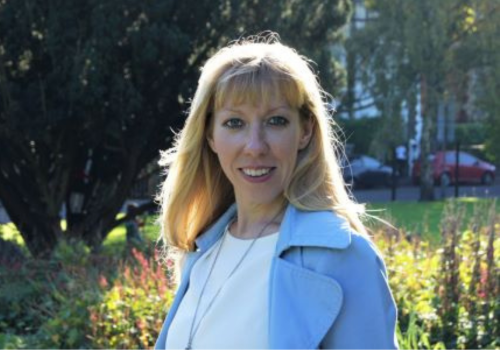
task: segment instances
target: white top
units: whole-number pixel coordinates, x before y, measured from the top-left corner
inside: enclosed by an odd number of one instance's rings
[[[396,147],[396,158],[399,160],[406,160],[406,147],[402,145],[398,145],[400,146]]]
[[[223,243],[220,253],[201,300],[193,331],[200,325],[195,334],[191,345],[192,349],[211,348],[232,348],[259,349],[268,348],[268,315],[269,273],[279,232],[259,238],[232,276],[228,277],[253,240],[247,240],[235,238],[227,231],[217,243],[195,263],[191,271],[188,289],[181,302],[167,334],[166,349],[186,349],[190,331],[200,294],[216,255],[219,245]],[[217,297],[212,298],[223,285]],[[213,301],[211,305],[207,312],[207,306]]]

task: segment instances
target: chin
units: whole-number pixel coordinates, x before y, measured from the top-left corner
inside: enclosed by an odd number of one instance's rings
[[[245,198],[249,201],[253,203],[264,204],[271,204],[283,197],[283,195],[282,197],[283,192],[278,193],[274,194],[274,195],[268,192],[264,193],[260,196],[256,195],[255,191],[254,193],[248,195],[242,198]]]

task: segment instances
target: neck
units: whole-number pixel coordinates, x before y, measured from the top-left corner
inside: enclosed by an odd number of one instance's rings
[[[252,239],[260,236],[261,237],[277,232],[281,223],[285,210],[285,201],[281,199],[272,204],[265,205],[243,206],[238,205],[237,218],[230,228],[231,234],[236,237],[243,239]]]

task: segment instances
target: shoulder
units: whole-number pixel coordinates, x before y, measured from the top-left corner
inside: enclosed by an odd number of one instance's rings
[[[353,229],[345,218],[332,211],[302,211],[290,205],[285,215],[281,228],[282,240],[290,246],[295,246],[325,248],[329,248],[335,251],[347,251],[363,253],[368,255],[379,254],[369,236],[357,232]]]
[[[385,276],[385,266],[381,254],[374,244],[369,238],[354,231],[350,231],[350,244],[344,248],[340,249],[325,247],[302,247],[303,262],[306,267],[327,275],[341,281],[350,279],[357,275],[363,276],[370,271],[381,271]]]
[[[305,212],[294,208],[288,213],[290,218],[285,218],[283,230],[283,240],[288,242],[289,260],[296,260],[292,255],[300,253],[300,264],[307,268],[336,277],[347,277],[351,274],[368,269],[380,269],[385,273],[385,268],[381,254],[369,237],[353,230],[345,219],[332,211],[319,211]]]
[[[336,214],[332,211],[301,211],[290,204],[285,214],[280,230],[280,240],[278,246],[278,252],[283,251],[291,247],[322,247],[336,249],[343,249],[350,245],[351,241],[351,230],[347,221]]]

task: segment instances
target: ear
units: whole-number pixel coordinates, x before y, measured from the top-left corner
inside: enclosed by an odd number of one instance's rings
[[[309,117],[302,124],[301,136],[299,142],[299,150],[303,150],[304,149],[309,145],[314,129],[314,125],[313,118]]]
[[[213,137],[213,131],[214,133],[213,126],[213,113],[209,112],[206,117],[208,122],[207,122],[205,130],[205,137],[210,148],[214,153],[217,153],[215,146],[215,143]]]
[[[208,134],[207,133],[206,138],[207,142],[209,146],[214,153],[217,153],[212,135]]]

